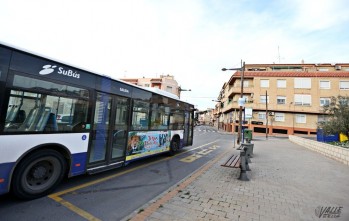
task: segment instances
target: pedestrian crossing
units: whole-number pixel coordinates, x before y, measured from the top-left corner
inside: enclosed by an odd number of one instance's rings
[[[194,129],[194,133],[195,131],[198,132],[214,132],[212,133],[218,132],[216,130],[206,129]]]

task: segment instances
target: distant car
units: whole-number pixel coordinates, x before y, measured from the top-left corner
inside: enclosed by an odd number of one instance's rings
[[[72,122],[73,116],[72,116],[69,114],[57,114],[57,118],[55,119],[57,119],[57,123],[68,124]]]

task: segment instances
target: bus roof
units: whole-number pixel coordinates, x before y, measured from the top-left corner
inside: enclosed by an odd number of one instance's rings
[[[179,97],[171,93],[157,88],[143,87],[136,85],[130,83],[119,79],[114,78],[108,75],[77,66],[51,57],[22,48],[2,41],[0,41],[0,45],[3,45],[7,47],[27,53],[46,59],[61,63],[65,65],[69,66],[88,72],[92,74],[99,75],[99,76],[109,78],[113,80],[127,84],[137,88],[141,89],[157,94],[177,100],[187,104],[194,105],[187,102],[181,101]]]

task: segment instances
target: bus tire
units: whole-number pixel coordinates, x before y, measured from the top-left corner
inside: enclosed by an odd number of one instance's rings
[[[60,153],[54,150],[49,149],[45,149],[34,153],[23,159],[19,164],[15,170],[13,176],[12,185],[12,191],[17,198],[26,199],[33,199],[41,197],[46,195],[52,192],[62,180],[65,174],[66,168],[67,167],[65,159]]]
[[[174,137],[171,141],[170,146],[170,155],[172,156],[176,154],[176,153],[179,149],[180,143],[179,139],[175,138]]]

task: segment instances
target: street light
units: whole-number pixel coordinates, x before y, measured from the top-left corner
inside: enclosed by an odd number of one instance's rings
[[[191,89],[182,89],[179,85],[178,90],[178,94],[179,96],[178,97],[180,98],[181,91],[191,91]]]
[[[233,68],[225,69],[227,68],[222,68],[222,71],[232,70],[241,71],[241,88],[239,103],[239,124],[238,133],[237,144],[240,144],[241,140],[242,124],[242,106],[243,106],[242,102],[240,102],[243,98],[243,86],[244,76],[245,62],[242,62],[242,64],[241,68]]]

